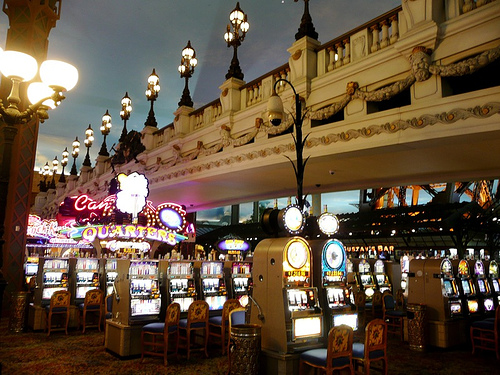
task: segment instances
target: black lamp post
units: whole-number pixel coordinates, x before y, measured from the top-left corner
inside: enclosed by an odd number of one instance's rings
[[[91,162],[89,152],[89,150],[93,143],[94,139],[94,133],[92,128],[90,124],[89,125],[85,132],[86,137],[84,141],[84,143],[87,149],[86,155],[84,160],[83,165],[89,167],[91,166]]]
[[[309,4],[308,4],[310,0],[304,0],[305,5],[304,6],[304,11],[298,31],[295,35],[295,39],[298,40],[305,36],[308,36],[316,40],[318,39],[318,34],[315,30],[314,26],[312,22],[312,18],[309,12]],[[293,0],[296,2],[299,0]]]
[[[230,24],[227,25],[227,29],[224,37],[228,47],[233,46],[233,56],[229,70],[225,77],[228,79],[233,77],[242,80],[244,76],[240,67],[237,55],[237,49],[241,44],[249,28],[249,24],[247,21],[247,16],[240,8],[239,2],[238,1],[236,7],[230,14]],[[231,25],[233,30],[231,32]]]
[[[50,168],[48,164],[48,162],[46,162],[46,163],[41,169],[40,167],[39,173],[41,177],[40,184],[40,191],[43,192],[47,192],[48,188],[47,179],[49,172]]]
[[[76,137],[72,144],[72,148],[73,148],[72,152],[72,156],[74,160],[73,163],[70,173],[71,175],[76,176],[77,174],[76,164],[76,160],[79,155],[79,150],[80,152],[79,146],[80,148],[80,142],[78,141],[78,137]]]
[[[112,125],[111,121],[112,119],[108,111],[108,109],[105,114],[104,114],[102,118],[102,122],[100,128],[101,133],[104,137],[104,139],[99,152],[99,155],[104,156],[109,156],[109,152],[107,151],[106,140],[107,135],[109,135]]]
[[[193,106],[193,102],[190,96],[188,85],[188,80],[192,75],[197,64],[196,53],[191,45],[189,40],[187,45],[182,51],[181,56],[181,64],[178,69],[180,73],[181,78],[185,78],[185,85],[182,96],[178,104],[180,106],[186,106],[191,107]]]
[[[296,164],[289,158],[287,157],[291,162],[295,172],[297,188],[297,203],[302,211],[304,206],[303,185],[304,173],[306,164],[309,158],[304,161],[303,158],[303,150],[307,135],[303,140],[302,135],[302,130],[303,118],[300,97],[297,93],[293,85],[287,79],[278,79],[273,86],[273,92],[268,102],[268,107],[269,119],[272,125],[277,126],[280,124],[283,116],[283,104],[281,99],[276,92],[276,87],[278,83],[285,82],[289,84],[293,91],[295,99],[295,113],[294,122],[296,135],[292,135],[294,139],[296,154]]]
[[[54,159],[52,162],[52,180],[50,184],[50,188],[53,189],[57,188],[56,187],[55,182],[55,177],[57,173],[59,162],[57,158],[57,156],[56,155]]]
[[[59,182],[65,183],[66,182],[65,173],[65,168],[68,163],[69,151],[68,153],[67,146],[64,151],[62,153],[62,159],[61,161],[62,171],[61,175],[59,179]]]
[[[130,116],[132,110],[132,106],[131,104],[132,102],[129,96],[127,91],[124,97],[123,97],[121,101],[121,105],[122,107],[120,112],[120,116],[124,122],[124,124],[121,135],[119,139],[119,142],[123,142],[125,139],[128,133],[126,126],[126,123]]]
[[[147,100],[151,102],[150,110],[146,121],[144,126],[150,126],[157,127],[157,123],[155,117],[153,106],[154,106],[154,101],[157,99],[159,91],[160,91],[159,78],[154,69],[153,68],[152,74],[148,78],[148,84],[147,89],[145,93]]]

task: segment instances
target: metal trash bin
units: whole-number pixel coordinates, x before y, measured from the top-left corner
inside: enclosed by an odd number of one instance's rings
[[[424,352],[426,349],[426,304],[408,304],[407,308],[408,326],[408,337],[410,351],[411,350]]]
[[[28,292],[24,291],[19,291],[17,292],[13,292],[11,301],[10,310],[9,327],[9,331],[18,333],[24,331],[26,313],[27,307],[27,302]]]
[[[230,365],[229,374],[234,375],[257,375],[259,372],[259,361],[261,346],[261,326],[254,324],[239,324],[231,327],[231,344],[229,356],[230,358]]]

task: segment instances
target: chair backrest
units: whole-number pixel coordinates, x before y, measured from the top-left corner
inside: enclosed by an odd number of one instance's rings
[[[345,357],[349,358],[348,363],[351,363],[352,359],[353,337],[353,329],[349,326],[343,324],[341,325],[332,327],[329,332],[328,336],[327,359],[327,368],[332,366],[332,363],[335,358],[341,358]]]
[[[56,308],[65,307],[69,308],[70,304],[71,294],[69,291],[64,290],[60,290],[53,293],[51,297],[50,304],[50,308]]]
[[[91,289],[86,292],[84,301],[84,305],[88,306],[95,305],[102,305],[103,303],[104,293],[102,290],[98,289]]]
[[[500,306],[497,306],[496,310],[495,311],[494,331],[498,333],[496,334],[500,334]]]
[[[179,323],[181,311],[180,307],[180,303],[173,302],[168,305],[165,318],[165,327],[173,326],[177,326]]]
[[[395,309],[395,302],[393,296],[390,294],[386,294],[385,296],[384,294],[383,301],[384,311],[390,311]]]
[[[366,304],[366,296],[364,291],[358,291],[355,295],[355,303],[356,307],[364,307]]]
[[[376,290],[373,295],[372,298],[372,306],[378,306],[382,307],[383,302],[382,301],[382,294],[380,291]]]
[[[398,289],[396,293],[396,304],[398,308],[405,309],[405,301],[404,290],[402,289]]]
[[[229,327],[236,325],[245,324],[246,320],[246,312],[245,308],[241,307],[232,310],[229,315]]]
[[[113,293],[106,296],[105,302],[106,308],[106,313],[112,313],[113,299],[114,295]]]
[[[230,312],[235,309],[241,307],[239,300],[235,299],[227,299],[223,306],[222,317],[222,324],[224,325],[229,319]]]
[[[207,302],[203,300],[199,300],[191,303],[188,309],[187,321],[188,325],[195,323],[202,322],[206,322],[208,327],[209,311],[209,306]]]
[[[374,319],[367,324],[365,331],[365,354],[364,358],[370,358],[369,353],[374,351],[381,350],[384,352],[384,356],[386,355],[387,341],[387,325],[383,319]]]

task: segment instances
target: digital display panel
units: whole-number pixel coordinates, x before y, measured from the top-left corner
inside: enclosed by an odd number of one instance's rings
[[[381,284],[385,284],[385,276],[383,275],[376,275],[376,279],[378,284],[380,285]]]
[[[479,279],[477,280],[478,284],[480,293],[486,293],[486,290],[485,283],[483,279]]]
[[[461,314],[461,303],[458,301],[453,301],[455,302],[451,302],[449,306],[450,306],[450,309],[451,315],[456,315]]]
[[[467,280],[462,280],[462,286],[464,294],[469,295],[467,294],[471,294],[471,290],[470,288],[469,281]]]
[[[444,288],[446,295],[447,296],[454,295],[455,293],[452,283],[450,280],[443,280]]]
[[[338,326],[344,324],[349,326],[355,331],[357,330],[358,326],[358,315],[356,314],[342,314],[340,315],[335,315],[333,316],[333,320],[334,326]]]
[[[294,338],[309,337],[316,337],[321,335],[321,330],[322,320],[319,316],[317,317],[303,318],[297,319],[293,319],[293,326]]]
[[[499,283],[497,279],[493,279],[492,282],[493,280],[493,287],[495,291],[496,292],[500,292],[500,288]]]
[[[28,275],[32,275],[37,273],[38,271],[38,264],[31,264],[27,263],[26,266],[25,273]]]
[[[489,298],[484,300],[484,308],[486,312],[490,312],[494,310],[494,303],[493,299]]]
[[[467,301],[468,307],[468,309],[471,314],[479,312],[478,311],[478,307],[479,305],[477,300],[469,300]]]

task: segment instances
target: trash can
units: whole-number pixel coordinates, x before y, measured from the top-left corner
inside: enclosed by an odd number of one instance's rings
[[[28,292],[24,291],[19,291],[17,292],[13,292],[11,301],[10,310],[9,327],[9,331],[18,333],[24,331],[26,313]]]
[[[229,375],[257,375],[259,371],[259,361],[261,346],[261,326],[254,324],[240,324],[231,327],[231,344],[229,356],[230,358],[230,362]]]
[[[419,351],[426,351],[426,333],[425,335],[426,327],[426,304],[408,304],[407,308],[408,326],[408,336],[409,346],[410,350]]]

